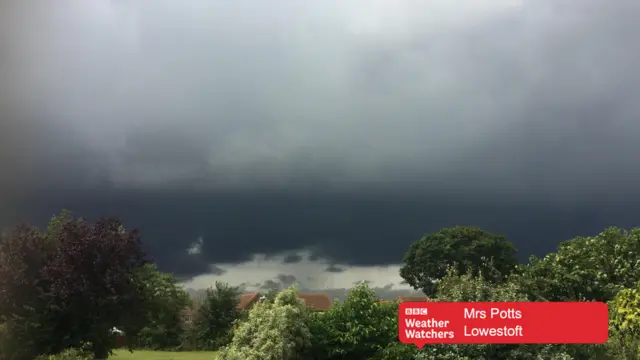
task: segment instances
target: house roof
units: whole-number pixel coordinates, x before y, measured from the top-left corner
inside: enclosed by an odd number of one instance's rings
[[[317,293],[314,294],[310,293],[304,294],[297,294],[298,298],[304,301],[307,306],[316,310],[329,310],[332,306],[332,301],[327,294]]]
[[[245,293],[240,296],[239,302],[237,306],[238,309],[243,310],[247,309],[249,307],[259,300],[259,299],[261,295],[260,293]]]
[[[425,302],[429,301],[429,297],[425,296],[398,296],[397,299],[397,301],[402,302]]]

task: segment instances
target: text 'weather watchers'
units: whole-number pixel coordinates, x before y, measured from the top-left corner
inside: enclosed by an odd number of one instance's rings
[[[607,342],[608,336],[608,309],[606,304],[595,302],[498,302],[476,303],[446,302],[405,302],[399,306],[399,338],[401,342],[415,344],[420,347],[429,344],[488,344],[492,343],[507,344],[594,344]]]

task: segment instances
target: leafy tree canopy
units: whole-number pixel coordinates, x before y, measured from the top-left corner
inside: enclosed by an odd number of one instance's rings
[[[0,349],[5,356],[10,354],[11,358],[16,360],[31,359],[42,353],[59,351],[60,347],[53,339],[53,328],[56,320],[51,318],[49,308],[50,300],[46,293],[49,285],[40,272],[50,260],[55,250],[55,245],[46,235],[35,228],[25,225],[20,225],[4,234],[0,243],[0,321],[3,325],[2,343]]]
[[[442,359],[459,360],[503,360],[548,359],[572,359],[566,352],[566,348],[559,346],[517,345],[486,344],[488,345],[436,345],[426,346],[416,360],[438,360]],[[527,300],[526,296],[515,282],[507,281],[497,284],[488,280],[480,274],[475,277],[470,270],[459,275],[456,268],[452,267],[447,270],[445,277],[441,281],[435,301],[460,302],[478,302],[505,301],[510,302]]]
[[[373,291],[366,282],[363,282],[350,291],[345,302],[336,301],[330,310],[325,313],[315,314],[312,326],[315,359],[345,360],[352,359],[371,359],[378,355],[385,348],[397,341],[398,330],[397,315],[398,307],[396,302],[388,303],[380,302]]]
[[[502,236],[493,234],[474,227],[459,226],[452,228],[446,228],[434,233],[426,235],[411,245],[404,258],[404,265],[400,271],[400,275],[408,284],[430,296],[435,294],[437,281],[445,276],[448,267],[455,267],[459,274],[470,270],[473,275],[481,274],[493,281],[501,281],[517,267],[516,248]]]
[[[195,336],[200,348],[215,350],[229,343],[232,337],[232,330],[234,323],[240,318],[240,313],[237,307],[239,300],[240,292],[238,288],[230,286],[226,283],[220,282],[216,282],[214,287],[207,289],[204,301],[198,308],[194,328]]]
[[[190,303],[189,295],[177,282],[176,278],[170,274],[159,271],[155,264],[147,264],[137,272],[138,281],[142,286],[147,304],[147,316],[146,325],[138,335],[139,341],[149,347],[156,349],[170,349],[178,347],[182,341],[184,329],[181,316],[182,312]]]
[[[633,288],[640,279],[640,229],[636,228],[629,231],[614,227],[610,227],[596,236],[590,237],[578,237],[560,244],[556,253],[552,253],[542,258],[532,257],[528,266],[522,267],[521,287],[527,290],[531,299],[538,299],[554,301],[581,300],[609,301],[621,290],[625,288]]]
[[[49,238],[57,245],[51,257],[42,270],[43,279],[48,285],[47,293],[60,317],[65,320],[59,322],[55,332],[65,337],[61,340],[69,345],[77,345],[87,342],[92,344],[94,353],[97,358],[106,358],[113,344],[111,337],[111,329],[116,326],[130,335],[135,334],[143,327],[146,316],[144,287],[138,280],[137,273],[146,262],[140,237],[136,230],[128,231],[118,219],[107,218],[92,222],[82,219],[75,219],[67,216],[62,219],[55,217],[49,227]]]
[[[18,227],[3,237],[0,247],[0,317],[5,323],[5,329],[14,343],[19,340],[20,349],[11,355],[13,359],[31,359],[36,355],[57,353],[69,347],[79,347],[91,342],[94,355],[99,358],[106,358],[113,344],[111,329],[116,326],[134,335],[144,322],[146,305],[143,286],[135,275],[146,262],[138,233],[134,231],[127,231],[117,219],[104,219],[94,222],[72,217],[69,212],[64,212],[59,216],[54,216],[49,223],[46,232],[24,225]]]

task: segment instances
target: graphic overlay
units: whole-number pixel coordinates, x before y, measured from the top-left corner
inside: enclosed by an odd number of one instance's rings
[[[604,303],[594,302],[411,302],[405,302],[399,305],[399,338],[402,343],[415,344],[420,348],[427,344],[601,344],[608,340],[608,306]]]

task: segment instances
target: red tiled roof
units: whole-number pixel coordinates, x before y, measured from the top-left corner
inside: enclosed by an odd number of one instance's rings
[[[298,298],[304,301],[307,306],[316,310],[324,311],[329,310],[332,306],[332,301],[328,295],[319,293],[317,294],[297,294]]]
[[[258,301],[261,295],[262,294],[256,293],[246,293],[241,295],[237,307],[240,310],[246,310],[249,308]]]

